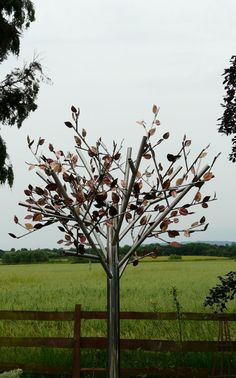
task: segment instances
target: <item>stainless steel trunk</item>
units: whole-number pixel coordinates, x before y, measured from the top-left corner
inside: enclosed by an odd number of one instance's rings
[[[112,242],[114,233],[114,227],[108,228],[107,253],[108,266],[112,274],[112,278],[107,277],[107,301],[108,321],[107,325],[108,341],[108,364],[109,378],[120,378],[120,319],[119,286],[119,270],[118,255],[119,249],[118,244],[112,246]]]

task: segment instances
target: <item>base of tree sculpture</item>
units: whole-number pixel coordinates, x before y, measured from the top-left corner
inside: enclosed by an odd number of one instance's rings
[[[145,130],[135,159],[132,155],[132,147],[127,149],[126,157],[122,159],[122,146],[114,142],[110,151],[101,138],[92,146],[87,141],[87,133],[84,129],[80,130],[78,123],[80,111],[73,106],[71,108],[73,122],[68,121],[64,124],[75,133],[74,137],[76,153],[65,153],[60,149],[55,149],[51,142],[48,147],[51,156],[42,155],[39,150],[46,140],[40,138],[36,143],[28,137],[28,145],[37,161],[29,166],[30,170],[38,168],[37,174],[42,180],[42,185],[38,186],[29,185],[25,191],[27,198],[25,202],[20,204],[28,209],[27,223],[20,223],[15,215],[15,221],[27,232],[22,236],[10,235],[16,239],[45,227],[56,224],[63,236],[57,243],[65,246],[65,253],[83,258],[100,261],[107,277],[108,341],[108,369],[110,378],[118,378],[120,374],[120,353],[119,340],[120,336],[119,313],[119,281],[126,267],[131,262],[135,267],[140,259],[136,251],[147,238],[152,237],[171,246],[178,247],[179,243],[172,240],[180,235],[190,237],[191,233],[205,231],[207,227],[205,216],[190,221],[190,226],[185,223],[195,215],[194,209],[199,206],[204,210],[215,197],[201,194],[203,185],[213,178],[212,167],[216,159],[214,158],[212,164],[200,167],[202,161],[207,153],[208,145],[189,163],[191,141],[184,136],[179,151],[174,154],[170,153],[158,163],[155,152],[159,145],[170,137],[167,131],[159,140],[153,141],[156,130],[160,128],[160,122],[157,118],[159,109],[153,105],[153,120],[149,129],[144,121],[138,122]],[[120,256],[119,245],[128,233],[132,239],[132,246],[125,255]],[[180,166],[176,167],[176,163],[182,162]],[[91,247],[89,253],[87,247]]]

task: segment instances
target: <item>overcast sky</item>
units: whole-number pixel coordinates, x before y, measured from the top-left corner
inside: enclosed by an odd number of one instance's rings
[[[19,240],[9,238],[8,232],[19,234],[20,230],[13,222],[14,214],[23,217],[26,213],[17,203],[25,199],[24,190],[30,182],[33,185],[40,184],[35,172],[29,172],[25,161],[34,161],[27,148],[26,136],[30,135],[32,139],[40,136],[51,142],[60,149],[69,150],[73,149],[73,134],[65,127],[63,122],[70,118],[70,108],[72,104],[81,108],[81,127],[86,129],[91,143],[101,136],[108,145],[114,139],[118,141],[125,137],[125,146],[137,146],[142,136],[142,131],[135,122],[144,119],[149,122],[152,116],[151,110],[154,103],[160,107],[161,132],[169,131],[172,139],[165,145],[169,152],[176,151],[185,132],[197,151],[211,142],[209,161],[221,150],[222,154],[214,169],[215,179],[210,183],[209,190],[217,193],[218,201],[211,204],[208,210],[199,209],[199,215],[205,215],[210,223],[208,230],[189,240],[221,240],[236,241],[235,209],[236,164],[229,163],[228,156],[231,147],[230,138],[217,134],[217,120],[222,114],[221,102],[223,95],[222,75],[224,68],[228,67],[231,56],[236,53],[236,4],[234,0],[201,0],[195,1],[179,0],[175,1],[153,0],[144,1],[138,0],[93,0],[43,1],[35,0],[36,20],[24,35],[19,60],[9,59],[1,68],[4,73],[14,67],[32,59],[34,53],[39,54],[45,73],[53,80],[53,85],[42,84],[38,101],[38,110],[27,119],[21,130],[2,128],[1,133],[6,141],[15,172],[15,181],[12,191],[6,186],[0,187],[1,229],[0,249],[49,247],[54,248],[59,237],[59,231],[54,228],[44,230]]]

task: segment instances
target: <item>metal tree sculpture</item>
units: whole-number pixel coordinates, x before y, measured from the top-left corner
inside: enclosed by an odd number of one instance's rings
[[[55,150],[52,144],[48,145],[51,157],[40,154],[39,150],[46,140],[40,138],[36,144],[28,138],[28,145],[36,158],[36,163],[30,165],[28,169],[39,168],[38,174],[43,181],[41,187],[29,185],[25,192],[27,198],[25,202],[20,204],[28,209],[27,223],[21,224],[16,216],[14,220],[26,230],[26,235],[49,225],[56,224],[65,237],[57,242],[73,249],[64,253],[99,261],[107,275],[108,345],[108,359],[109,377],[115,378],[119,377],[119,281],[127,265],[133,261],[135,266],[138,260],[137,249],[149,236],[176,247],[180,244],[170,240],[182,234],[188,238],[193,232],[206,230],[207,226],[204,216],[187,226],[178,227],[179,221],[195,213],[191,210],[197,205],[207,208],[208,202],[216,199],[201,194],[203,185],[214,177],[211,169],[216,159],[214,159],[212,164],[200,169],[200,163],[206,154],[207,146],[189,163],[189,148],[192,142],[184,137],[179,150],[176,154],[167,153],[167,166],[164,170],[164,162],[158,163],[156,157],[156,148],[169,137],[169,132],[165,133],[159,140],[153,141],[156,130],[161,123],[157,118],[159,109],[153,105],[153,120],[149,129],[144,121],[138,122],[144,129],[146,135],[142,138],[136,158],[132,158],[132,148],[128,148],[125,159],[122,159],[122,144],[118,145],[114,142],[110,152],[101,138],[93,145],[88,144],[85,129],[79,130],[78,122],[80,111],[73,106],[71,108],[73,121],[68,121],[64,124],[74,132],[75,147],[76,153],[65,154],[62,150]],[[119,245],[127,234],[131,235],[132,245],[127,253],[121,257],[119,250]],[[191,190],[195,193],[188,195],[185,203],[181,202]],[[174,167],[182,158],[182,166]],[[87,251],[87,246],[92,247],[92,253]],[[13,233],[11,237],[18,238]]]

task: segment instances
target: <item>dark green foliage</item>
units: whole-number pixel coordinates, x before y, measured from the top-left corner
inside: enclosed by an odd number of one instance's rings
[[[13,170],[11,165],[9,164],[7,164],[7,160],[8,156],[7,154],[5,142],[3,140],[0,135],[0,184],[2,184],[6,182],[7,181],[10,187],[12,187],[14,178]]]
[[[222,105],[225,109],[223,115],[219,120],[221,121],[220,123],[219,132],[227,135],[236,134],[236,57],[235,55],[231,57],[230,63],[231,63],[229,68],[224,71],[223,75],[225,78],[223,83],[226,94],[224,98],[224,102]],[[236,136],[234,136],[232,140],[232,151],[228,158],[233,162],[236,162]]]
[[[220,284],[216,285],[215,287],[211,288],[209,293],[206,298],[204,304],[204,306],[209,306],[215,310],[215,312],[219,311],[221,312],[227,309],[226,304],[228,302],[234,299],[236,292],[236,272],[231,271],[224,276],[219,276]]]
[[[3,125],[21,127],[23,122],[29,115],[33,111],[37,109],[36,101],[39,90],[40,81],[45,79],[48,80],[43,74],[41,65],[37,60],[33,60],[32,62],[22,68],[16,68],[9,73],[0,83],[0,123]],[[24,30],[28,28],[35,19],[35,13],[32,1],[28,0],[0,0],[0,63],[7,59],[8,55],[11,54],[18,56],[20,51],[20,39]],[[12,187],[14,177],[12,167],[8,160],[6,145],[0,136],[0,184],[7,182]]]
[[[17,68],[7,75],[4,81],[0,85],[0,122],[4,125],[14,126],[15,125],[19,128],[21,127],[23,122],[31,112],[36,110],[37,106],[35,102],[39,89],[40,80],[44,78],[40,62],[34,61],[21,69]]]
[[[49,260],[48,255],[45,251],[39,250],[27,251],[29,250],[24,251],[20,250],[22,251],[10,252],[5,252],[2,257],[2,262],[5,264],[20,264],[29,263],[46,262]]]
[[[34,7],[32,1],[28,0],[0,0],[0,58],[0,62],[6,59],[9,53],[16,55],[18,55],[20,50],[20,38],[23,31],[31,25],[29,24],[35,20],[35,12]]]

